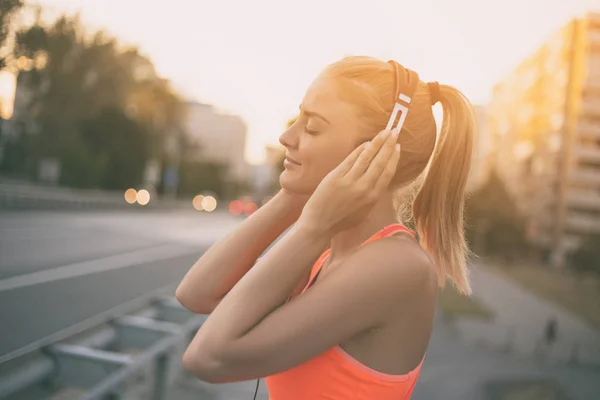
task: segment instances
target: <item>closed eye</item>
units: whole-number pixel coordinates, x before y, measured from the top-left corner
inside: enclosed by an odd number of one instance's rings
[[[314,135],[318,133],[317,131],[311,130],[306,127],[304,128],[304,132],[310,135]]]

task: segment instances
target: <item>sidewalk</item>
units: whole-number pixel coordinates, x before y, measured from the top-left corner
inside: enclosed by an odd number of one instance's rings
[[[538,297],[503,277],[476,265],[472,269],[472,285],[474,289],[473,295],[494,313],[494,319],[490,321],[482,321],[463,319],[456,320],[456,327],[463,339],[469,342],[481,342],[523,355],[534,356],[551,361],[570,362],[577,364],[600,366],[600,334],[582,319],[557,305]],[[544,330],[547,322],[553,318],[557,321],[557,333],[555,342],[548,346],[544,341]]]
[[[600,399],[600,370],[556,364],[540,363],[531,358],[520,357],[515,354],[494,351],[486,345],[468,343],[458,336],[452,327],[443,323],[441,318],[437,318],[433,336],[430,343],[419,381],[411,400],[481,400],[514,399],[583,400]],[[517,386],[524,386],[528,389],[517,391]]]

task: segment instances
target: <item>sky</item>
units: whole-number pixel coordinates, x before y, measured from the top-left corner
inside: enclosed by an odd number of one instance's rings
[[[393,59],[418,72],[423,80],[452,85],[462,91],[476,104],[484,104],[489,100],[493,86],[497,82],[553,33],[571,19],[592,10],[600,12],[600,0],[411,0],[373,0],[367,1],[317,0],[290,1],[280,0],[227,1],[175,0],[163,1],[131,0],[38,0],[43,6],[56,12],[79,12],[89,29],[106,29],[124,44],[138,46],[154,63],[160,75],[171,80],[175,88],[188,99],[210,103],[229,113],[240,115],[248,125],[247,160],[253,163],[261,162],[265,145],[276,143],[288,119],[295,116],[307,86],[326,65],[346,55],[368,55],[386,60]]]

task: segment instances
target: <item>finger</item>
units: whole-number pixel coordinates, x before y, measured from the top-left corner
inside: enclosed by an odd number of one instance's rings
[[[347,156],[332,172],[340,176],[346,175],[348,172],[356,162],[360,155],[363,153],[367,143],[362,143]]]
[[[383,172],[394,153],[397,142],[397,132],[393,131],[389,136],[369,165],[362,178],[369,187],[373,187],[377,181],[379,177]]]
[[[375,184],[374,189],[375,193],[380,193],[387,189],[391,181],[396,173],[400,157],[401,151],[400,145],[396,144],[392,155],[389,159],[383,171],[380,175]]]
[[[381,148],[386,142],[386,140],[390,135],[390,131],[386,130],[383,130],[370,141],[364,151],[360,155],[356,161],[347,174],[350,178],[356,179],[360,178],[365,172],[374,158],[377,154]]]

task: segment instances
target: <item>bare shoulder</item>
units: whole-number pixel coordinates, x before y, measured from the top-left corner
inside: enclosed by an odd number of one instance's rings
[[[395,293],[404,300],[410,297],[431,293],[435,294],[437,287],[437,277],[434,264],[428,255],[413,238],[407,235],[395,235],[377,240],[360,247],[352,257],[354,262],[358,264],[370,264],[369,271],[384,286],[392,285]]]

